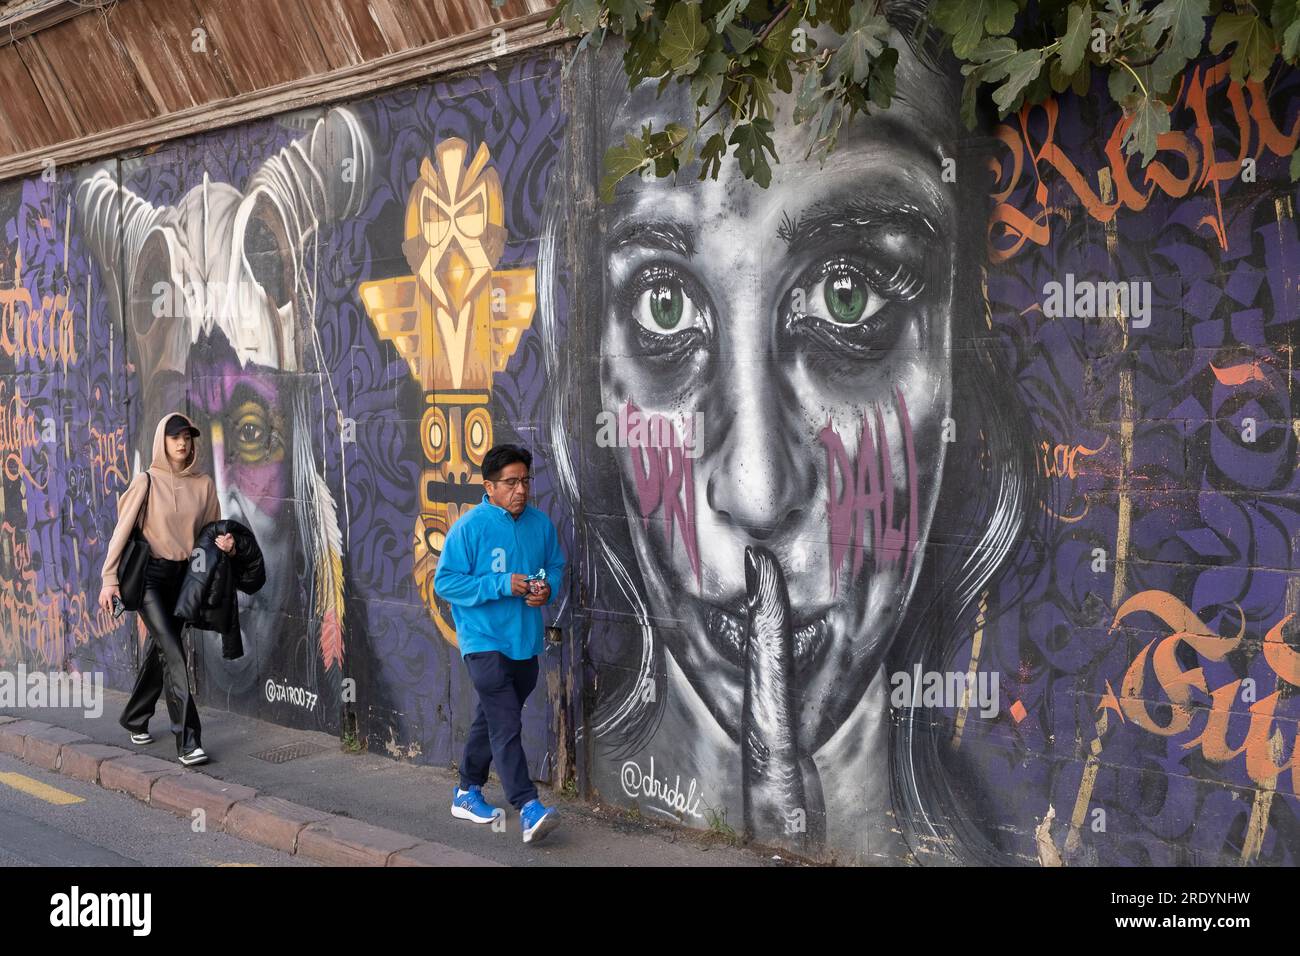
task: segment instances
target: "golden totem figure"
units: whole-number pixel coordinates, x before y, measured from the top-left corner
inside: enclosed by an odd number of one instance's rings
[[[435,148],[433,161],[425,157],[405,208],[403,252],[413,274],[363,283],[359,286],[360,297],[381,338],[392,341],[423,391],[421,440],[426,462],[420,478],[420,511],[414,531],[414,575],[422,598],[444,639],[456,645],[455,628],[438,606],[432,584],[447,532],[463,510],[473,506],[468,491],[482,481],[481,463],[493,443],[493,423],[489,407],[493,375],[504,370],[536,312],[535,269],[495,270],[506,243],[502,188],[485,143],[466,166],[470,146],[459,138],[449,138]]]

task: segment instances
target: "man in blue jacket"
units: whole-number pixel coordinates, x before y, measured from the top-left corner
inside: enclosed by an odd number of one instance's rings
[[[519,810],[524,843],[540,839],[558,824],[557,811],[542,804],[529,773],[521,741],[521,709],[537,682],[543,642],[542,607],[559,589],[565,564],[553,523],[543,511],[528,505],[532,454],[516,445],[497,445],[488,451],[481,466],[486,490],[481,503],[462,515],[449,530],[434,578],[434,591],[450,603],[461,652],[479,700],[460,766],[460,786],[453,792],[452,815],[478,823],[491,823],[498,811],[481,794],[493,760],[510,804]],[[526,580],[544,569],[544,580]]]

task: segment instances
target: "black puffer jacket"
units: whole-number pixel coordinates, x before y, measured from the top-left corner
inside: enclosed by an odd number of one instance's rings
[[[175,608],[175,615],[197,628],[221,633],[223,638],[223,658],[230,659],[242,657],[243,649],[239,626],[236,590],[249,594],[255,593],[265,584],[266,574],[262,552],[251,530],[237,521],[224,519],[207,524],[198,535]],[[227,533],[233,534],[235,541],[234,551],[228,555],[215,545],[215,538]]]

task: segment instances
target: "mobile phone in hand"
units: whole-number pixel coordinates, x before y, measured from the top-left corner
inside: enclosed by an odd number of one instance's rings
[[[120,618],[125,613],[126,609],[120,598],[120,596],[116,594],[112,596],[112,615],[114,619]]]

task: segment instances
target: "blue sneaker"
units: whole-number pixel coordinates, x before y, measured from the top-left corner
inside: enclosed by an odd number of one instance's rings
[[[453,817],[469,820],[476,823],[491,823],[501,811],[487,802],[483,797],[480,786],[472,786],[467,790],[463,790],[458,787],[454,789],[451,810]]]
[[[537,799],[533,799],[524,805],[520,812],[523,842],[527,843],[544,838],[549,833],[557,827],[559,823],[558,813],[555,808],[548,808]]]

